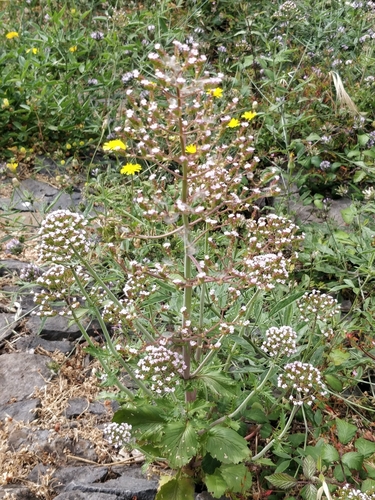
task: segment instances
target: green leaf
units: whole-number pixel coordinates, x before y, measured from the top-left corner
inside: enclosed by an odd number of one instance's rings
[[[355,447],[359,453],[361,453],[366,459],[375,453],[375,443],[371,441],[369,441],[363,438],[360,438],[355,441]]]
[[[322,447],[320,455],[322,459],[323,460],[331,464],[336,461],[338,461],[340,457],[338,452],[335,447],[329,444],[324,444]]]
[[[245,415],[247,420],[254,421],[254,422],[262,424],[263,423],[267,423],[269,420],[266,414],[261,409],[257,408],[253,408],[249,411],[247,411]]]
[[[358,183],[362,181],[367,175],[367,173],[363,170],[358,170],[360,171],[356,171],[353,177],[353,181],[354,183]],[[343,210],[345,210],[344,208]]]
[[[211,475],[205,475],[205,483],[207,487],[208,492],[212,494],[216,498],[220,498],[227,490],[227,485],[225,480],[222,476],[220,469],[216,469],[215,473]]]
[[[342,469],[342,466],[340,465],[336,465],[333,473],[336,480],[340,482],[344,482],[346,478],[346,477]]]
[[[306,498],[306,500],[316,500],[317,498],[317,488],[312,484],[307,484],[300,493],[304,493],[304,498]]]
[[[233,381],[220,371],[211,371],[209,367],[208,369],[204,370],[197,375],[195,378],[203,382],[205,386],[215,394],[219,396],[235,397],[236,393]]]
[[[118,423],[127,423],[132,425],[133,431],[145,432],[151,436],[154,433],[160,434],[160,424],[165,424],[166,419],[162,413],[160,407],[156,405],[155,406],[149,405],[142,405],[135,407],[122,408],[115,413],[112,420]]]
[[[343,388],[343,384],[342,383],[338,378],[333,375],[329,374],[328,374],[324,377],[328,386],[332,388],[334,391],[338,392],[342,392]]]
[[[181,467],[189,462],[192,457],[196,454],[198,447],[198,441],[195,430],[190,422],[185,422],[173,422],[167,425],[164,430],[165,434],[161,443],[164,448],[166,458],[172,468],[176,468]]]
[[[275,474],[276,473],[284,472],[287,468],[288,469],[291,463],[291,460],[285,460],[279,464],[275,470]]]
[[[194,483],[192,479],[184,477],[179,477],[178,479],[174,478],[162,485],[159,489],[155,497],[155,500],[194,500]]]
[[[297,482],[297,480],[293,477],[285,473],[275,473],[277,474],[273,474],[270,476],[265,476],[266,479],[274,486],[278,488],[285,489],[289,489],[295,486]]]
[[[306,478],[310,480],[311,479],[312,479],[316,471],[316,464],[314,458],[309,455],[303,461],[303,472]]]
[[[336,425],[337,433],[339,441],[343,444],[347,444],[355,435],[357,431],[357,427],[354,425],[343,420],[336,418]]]
[[[210,474],[214,474],[215,470],[220,467],[221,463],[220,461],[214,458],[208,453],[203,457],[202,462],[202,469],[204,473],[210,475]]]
[[[205,438],[206,443],[205,443],[207,451],[211,454],[211,456],[219,460],[224,463],[231,464],[235,464],[241,462],[249,457],[249,451],[247,441],[236,432],[233,430],[225,427],[217,426],[208,431]]]
[[[314,133],[311,133],[306,139],[306,141],[319,141],[321,138],[318,134]]]
[[[357,212],[356,208],[351,205],[350,206],[346,208],[341,210],[341,215],[343,219],[344,222],[348,224],[352,223],[355,216],[356,216]]]
[[[375,480],[371,479],[367,479],[363,481],[361,487],[361,491],[364,493],[369,492],[369,491],[374,489],[375,487]]]
[[[235,464],[225,465],[224,464],[220,467],[220,471],[227,485],[227,489],[231,492],[236,493],[240,493],[244,494],[249,490],[252,484],[252,480],[250,472],[247,467],[243,464],[233,465]]]
[[[330,358],[333,362],[335,366],[338,366],[342,364],[350,358],[350,353],[347,352],[340,349],[333,349],[330,354],[329,356]]]
[[[344,454],[341,458],[343,464],[347,465],[350,469],[354,469],[358,471],[362,468],[364,457],[361,453],[355,452],[349,452]]]
[[[290,295],[278,302],[277,303],[271,310],[269,314],[271,317],[276,314],[280,311],[296,301],[303,296],[305,292],[303,291]]]

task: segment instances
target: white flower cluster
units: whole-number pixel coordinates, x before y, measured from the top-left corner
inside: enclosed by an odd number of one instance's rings
[[[39,246],[39,255],[42,260],[58,263],[70,263],[76,253],[82,255],[86,255],[90,248],[86,226],[88,222],[82,215],[66,210],[59,210],[49,213],[42,223],[39,232],[41,238],[41,242]]]
[[[298,300],[297,304],[300,311],[303,321],[308,322],[313,317],[321,321],[327,321],[327,319],[331,318],[341,310],[337,300],[326,294],[314,289],[312,292],[307,292]]]
[[[175,392],[176,387],[180,382],[179,378],[182,377],[186,366],[182,355],[165,347],[167,341],[161,340],[159,346],[149,345],[145,348],[146,354],[138,363],[139,369],[135,369],[135,376],[139,379],[151,382],[150,388],[158,394],[169,393]]]
[[[271,357],[284,356],[290,356],[296,353],[297,350],[296,345],[297,334],[291,327],[287,326],[283,326],[279,327],[272,327],[267,330],[265,334],[267,339],[262,343],[261,349],[265,352]]]
[[[287,268],[287,261],[281,253],[276,254],[272,253],[267,254],[257,255],[251,258],[244,259],[243,263],[246,269],[249,283],[256,286],[261,289],[268,290],[275,288],[277,282],[278,283],[284,284],[289,276]]]
[[[353,485],[345,484],[342,488],[338,489],[335,493],[334,498],[340,500],[375,500],[375,493],[371,493],[369,494],[365,493],[360,490],[353,488]]]
[[[105,427],[103,432],[108,442],[116,448],[120,448],[132,441],[131,430],[132,430],[132,426],[126,423],[117,424],[119,423],[112,422]]]
[[[320,373],[317,368],[308,363],[304,363],[297,361],[295,362],[289,363],[284,366],[284,373],[278,376],[278,387],[287,390],[292,390],[294,394],[289,395],[289,400],[296,406],[300,406],[304,403],[312,405],[316,397],[316,393],[324,397],[327,393],[324,383],[322,382]]]

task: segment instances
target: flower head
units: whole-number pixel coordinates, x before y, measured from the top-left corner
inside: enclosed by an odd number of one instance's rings
[[[207,93],[209,95],[211,95],[216,98],[221,98],[223,95],[223,89],[219,87],[218,87],[214,89],[210,89]]]
[[[122,167],[120,171],[121,174],[126,175],[133,175],[137,172],[141,171],[142,169],[141,165],[138,164],[128,163]]]
[[[72,53],[76,51],[77,51],[77,45],[73,45],[75,46],[71,46],[69,49],[70,52]]]
[[[248,121],[250,121],[257,116],[257,113],[253,111],[246,111],[240,116],[244,119]]]
[[[109,142],[104,143],[103,148],[104,151],[118,151],[123,150],[121,151],[126,151],[127,147],[124,143],[124,142],[118,139],[114,139],[116,140],[107,141]]]
[[[19,34],[17,32],[13,31],[11,32],[10,32],[5,35],[7,39],[11,39],[19,37]]]
[[[232,118],[231,119],[227,125],[228,128],[235,128],[239,126],[240,126],[240,121],[238,119]]]
[[[33,52],[31,53],[35,55],[38,54],[39,50],[39,49],[34,47],[30,49],[28,49],[27,48],[26,53]]]
[[[2,109],[6,109],[7,108],[10,106],[9,100],[6,98],[3,99],[2,107],[1,105]]]
[[[10,162],[6,164],[7,168],[12,172],[14,173],[17,169],[18,167],[18,163],[16,162]]]
[[[195,144],[190,144],[192,145],[187,145],[185,149],[185,152],[189,154],[193,154],[197,152],[197,148]]]

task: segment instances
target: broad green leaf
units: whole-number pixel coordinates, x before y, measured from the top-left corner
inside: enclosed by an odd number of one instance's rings
[[[154,433],[160,433],[161,424],[165,424],[166,419],[162,413],[160,407],[156,405],[155,406],[149,405],[144,405],[136,407],[122,408],[115,413],[112,420],[118,423],[127,423],[132,425],[134,431],[146,432],[150,436]]]
[[[340,419],[336,418],[336,425],[337,433],[339,441],[343,444],[347,444],[355,435],[357,431],[357,427],[354,425],[350,423]]]
[[[233,397],[236,395],[236,391],[234,382],[226,376],[223,372],[219,371],[212,371],[208,368],[207,370],[203,371],[196,376],[196,378],[204,383],[205,387],[212,391],[215,394],[219,396]]]
[[[208,492],[212,494],[216,498],[220,498],[227,490],[227,486],[226,482],[221,473],[219,469],[216,469],[215,473],[211,475],[205,475],[205,483],[207,487]]]
[[[307,484],[300,493],[304,493],[304,498],[306,498],[306,500],[316,500],[317,498],[317,488],[312,484]]]
[[[314,475],[316,471],[316,464],[314,458],[309,455],[303,461],[303,472],[306,478],[310,480]]]
[[[215,470],[220,467],[221,463],[220,461],[214,458],[208,453],[206,453],[202,460],[202,469],[204,473],[210,475],[210,474],[214,474]]]
[[[195,430],[190,422],[180,422],[173,422],[167,425],[164,429],[164,436],[160,445],[164,447],[165,455],[171,467],[176,468],[181,467],[189,462],[192,457],[196,454],[198,447],[198,441]]]
[[[364,146],[366,145],[369,140],[369,135],[367,134],[359,134],[357,137],[358,144],[363,147]]]
[[[325,381],[330,388],[337,392],[341,392],[343,389],[343,385],[341,381],[336,377],[334,375],[328,374],[324,376],[325,380]]]
[[[340,457],[338,452],[335,447],[329,444],[324,444],[321,450],[320,457],[321,455],[322,460],[324,460],[329,463],[332,464],[332,462],[338,461]]]
[[[342,462],[350,468],[348,469],[354,469],[358,471],[362,468],[364,457],[361,453],[355,452],[349,452],[344,454],[341,458]]]
[[[330,354],[329,357],[331,359],[335,366],[338,366],[342,364],[350,358],[350,353],[347,352],[340,349],[333,349]]]
[[[319,141],[321,138],[318,134],[314,133],[311,133],[306,139],[306,141]]]
[[[290,467],[291,460],[285,460],[279,464],[275,470],[275,473],[278,473],[283,472]]]
[[[341,215],[344,222],[348,224],[352,223],[357,212],[356,209],[351,206],[341,210]]]
[[[367,173],[363,170],[358,170],[360,171],[356,171],[353,177],[353,181],[354,183],[358,183],[362,181],[367,175]]]
[[[336,465],[333,473],[336,480],[340,482],[344,482],[346,478],[346,477],[342,469],[342,466],[340,465]]]
[[[375,480],[371,479],[367,479],[363,481],[361,487],[361,491],[364,493],[369,492],[369,491],[374,489],[375,487]]]
[[[300,291],[300,292],[290,295],[278,302],[271,310],[269,314],[270,318],[271,317],[286,307],[295,302],[304,295],[305,291]]]
[[[233,430],[225,427],[217,426],[208,431],[205,437],[205,443],[207,451],[211,454],[211,456],[219,460],[223,463],[234,464],[241,462],[249,457],[249,451],[247,441],[236,432]]]
[[[257,423],[264,423],[268,422],[268,418],[266,414],[259,408],[252,408],[251,410],[247,411],[246,410],[245,416],[247,420],[253,421]]]
[[[267,458],[261,458],[252,462],[255,464],[257,464],[262,465],[275,467],[275,465],[272,461],[271,459]]]
[[[297,480],[293,477],[285,473],[276,473],[278,474],[273,474],[270,476],[265,476],[266,479],[274,486],[278,488],[285,489],[289,489],[295,486],[297,482]]]
[[[194,500],[194,482],[192,479],[184,477],[179,477],[178,479],[174,478],[162,485],[159,489],[155,497],[155,500]]]
[[[369,441],[363,438],[360,438],[355,441],[355,447],[359,453],[361,453],[366,459],[375,453],[375,443],[371,441]]]
[[[246,493],[250,488],[252,484],[252,480],[250,472],[247,467],[243,464],[233,465],[234,464],[224,465],[224,464],[220,467],[220,471],[227,485],[229,491],[235,493]]]

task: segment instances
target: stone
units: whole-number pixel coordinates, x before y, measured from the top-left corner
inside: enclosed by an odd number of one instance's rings
[[[69,325],[69,320],[66,316],[59,316],[49,317],[45,319],[38,316],[31,316],[26,323],[26,327],[35,335],[39,335],[43,338],[53,341],[70,340],[78,340],[82,335],[80,329],[76,324]],[[87,320],[85,326],[88,335],[95,335],[97,329],[98,323]]]
[[[53,499],[56,500],[118,500],[119,497],[115,495],[103,493],[85,493],[77,491],[73,491],[69,492],[63,492]]]
[[[69,466],[67,467],[62,467],[56,470],[53,475],[55,482],[54,488],[58,492],[62,491],[69,483],[73,481],[93,483],[102,483],[108,475],[109,468],[105,466],[101,467],[87,466]]]
[[[96,415],[102,415],[107,413],[107,409],[103,403],[96,401],[91,403],[86,400],[88,399],[82,398],[75,398],[68,401],[68,406],[65,412],[65,416],[70,419],[77,417],[84,413],[90,413]]]
[[[65,340],[59,341],[49,341],[34,334],[19,338],[15,343],[16,349],[24,352],[27,351],[32,351],[39,347],[43,348],[46,351],[50,352],[54,352],[57,350],[65,354],[69,353],[73,350],[74,346],[71,342]]]
[[[36,413],[37,408],[40,407],[41,399],[32,399],[28,400],[25,400],[15,403],[0,406],[0,420],[4,420],[5,418],[10,417],[16,421],[22,421],[26,423],[29,423],[33,421],[37,418]]]
[[[52,374],[47,365],[50,360],[49,358],[37,354],[21,353],[9,353],[0,356],[0,406],[4,405],[10,402],[20,401],[28,398],[32,395],[36,387],[40,388],[45,386],[47,381],[51,379]]]
[[[37,498],[28,488],[18,485],[11,484],[6,486],[0,486],[0,499],[25,500],[37,500]]]
[[[1,313],[0,316],[0,347],[4,342],[4,340],[9,339],[13,334],[13,330],[18,326],[19,322],[20,321],[14,321],[15,314],[5,313]]]
[[[22,270],[27,267],[28,263],[14,259],[3,259],[5,260],[0,260],[0,277],[8,275],[12,275],[15,273],[19,275]]]

